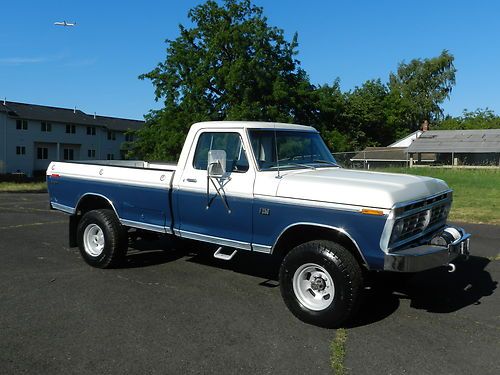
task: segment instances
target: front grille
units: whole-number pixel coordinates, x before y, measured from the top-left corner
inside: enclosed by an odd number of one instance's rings
[[[451,197],[451,193],[447,192],[448,193],[439,194],[439,195],[420,200],[400,207],[401,212],[406,212],[414,210],[420,208],[424,208],[442,200],[444,200],[449,197]]]
[[[403,240],[423,231],[426,226],[426,222],[428,222],[428,211],[426,210],[402,219],[400,219],[403,223],[403,227],[399,236],[397,240]]]
[[[442,205],[436,206],[431,209],[431,214],[430,218],[429,227],[436,225],[434,224],[444,221],[445,223],[450,209],[451,203],[447,203]]]
[[[419,237],[424,234],[445,224],[451,205],[451,193],[447,193],[398,208],[396,214],[403,217],[395,220],[389,244],[393,246],[403,243],[407,240]]]

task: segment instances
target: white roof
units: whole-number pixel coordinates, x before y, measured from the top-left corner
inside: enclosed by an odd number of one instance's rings
[[[388,147],[407,147],[416,139],[420,137],[423,132],[422,130],[418,130],[397,141],[389,145]]]
[[[280,130],[283,129],[290,130],[311,131],[318,132],[314,127],[309,126],[294,124],[285,123],[269,122],[245,121],[209,121],[205,122],[201,122],[193,124],[191,128],[196,130],[201,129],[210,128],[241,129],[245,128],[256,129],[276,129]]]

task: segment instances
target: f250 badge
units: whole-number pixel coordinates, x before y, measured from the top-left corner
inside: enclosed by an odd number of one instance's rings
[[[264,215],[270,215],[270,209],[268,208],[259,208],[259,214]]]

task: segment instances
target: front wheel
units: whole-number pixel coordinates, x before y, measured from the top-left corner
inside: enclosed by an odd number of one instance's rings
[[[280,287],[283,298],[290,311],[302,321],[324,327],[337,327],[353,316],[359,304],[363,281],[361,268],[355,258],[348,250],[336,243],[330,241],[318,240],[308,242],[300,245],[291,250],[284,259],[280,269]]]
[[[109,209],[100,209],[87,212],[81,219],[77,228],[77,239],[80,252],[83,258],[89,265],[99,268],[108,268],[117,266],[124,256],[126,251],[127,239],[127,234],[113,211]]]

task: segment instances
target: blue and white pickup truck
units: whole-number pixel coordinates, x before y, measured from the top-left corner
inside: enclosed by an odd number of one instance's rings
[[[354,314],[363,288],[363,280],[368,271],[418,272],[441,266],[455,267],[452,262],[457,258],[468,256],[470,235],[463,230],[446,224],[452,201],[452,192],[444,181],[433,178],[340,169],[317,131],[309,126],[274,123],[222,121],[197,123],[191,126],[177,165],[142,162],[52,162],[46,170],[51,207],[69,214],[70,245],[79,246],[82,257],[90,265],[103,268],[115,266],[125,256],[130,231],[149,231],[216,244],[215,258],[230,260],[238,250],[270,254],[282,258],[279,276],[281,292],[286,304],[293,314],[304,321],[323,326],[339,326]]]

